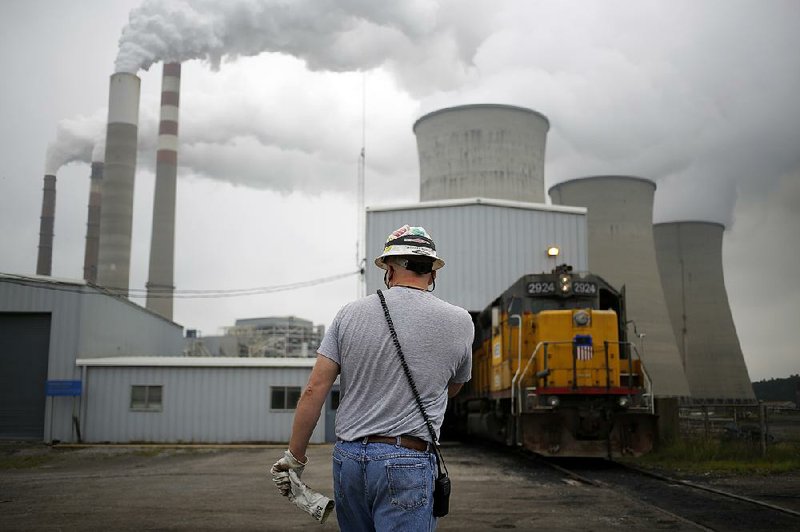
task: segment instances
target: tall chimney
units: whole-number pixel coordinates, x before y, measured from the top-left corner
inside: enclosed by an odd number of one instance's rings
[[[56,176],[53,174],[46,174],[44,178],[42,207],[40,223],[40,230],[36,274],[41,275],[50,276],[52,265],[52,253],[55,209],[56,195]]]
[[[88,210],[86,239],[84,263],[84,279],[89,282],[93,283],[97,283],[97,267],[99,247],[100,225],[100,216],[102,192],[102,182],[104,163],[100,161],[93,161],[91,164],[90,187]]]
[[[172,321],[173,315],[175,218],[177,161],[179,102],[181,67],[180,63],[164,63],[163,70],[161,104],[153,214],[146,307]]]
[[[110,80],[108,121],[106,138],[104,174],[102,182],[102,208],[100,214],[100,230],[97,275],[97,283],[119,294],[127,296],[129,285],[131,238],[133,210],[133,197],[137,149],[140,79],[132,73],[114,73]]]

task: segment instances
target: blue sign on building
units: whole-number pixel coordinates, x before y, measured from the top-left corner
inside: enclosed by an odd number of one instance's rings
[[[80,396],[82,391],[82,382],[79,380],[46,380],[46,396]]]

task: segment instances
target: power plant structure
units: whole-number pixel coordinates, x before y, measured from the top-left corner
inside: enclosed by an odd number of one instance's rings
[[[105,148],[103,184],[97,273],[97,283],[115,293],[127,296],[129,287],[131,240],[133,209],[133,197],[137,152],[140,85],[140,78],[131,73],[115,73],[110,78],[108,118]]]
[[[172,321],[173,313],[175,217],[177,169],[178,128],[181,67],[180,63],[164,63],[163,70],[161,104],[156,169],[156,175],[148,278],[146,307]]]
[[[56,177],[54,172],[45,174],[43,181],[43,196],[40,223],[40,229],[36,271],[37,275],[51,276],[52,268],[52,253],[54,233],[54,224],[56,197]]]
[[[722,260],[722,246],[725,227],[718,223],[696,221],[655,224],[653,228],[656,254],[667,307],[690,389],[693,403],[753,403],[755,397],[734,324],[725,287]]]
[[[658,397],[689,397],[690,391],[670,320],[658,270],[652,226],[653,203],[656,186],[654,182],[639,177],[621,176],[594,176],[562,182],[550,188],[549,193],[554,204],[587,207],[588,211],[588,262],[590,271],[601,276],[612,285],[626,290],[627,319],[633,320],[636,332],[644,335],[639,339],[632,337],[639,347],[646,368],[653,382],[653,394]]]
[[[429,201],[480,197],[532,203],[544,203],[544,159],[549,120],[543,115],[528,108],[495,104],[473,104],[441,109],[422,116],[413,126],[417,141],[420,169],[420,201]]]
[[[100,222],[100,217],[102,194],[102,182],[104,163],[101,161],[93,161],[91,164],[90,185],[87,220],[87,225],[85,249],[84,262],[84,279],[91,283],[97,283],[97,267],[99,248]]]

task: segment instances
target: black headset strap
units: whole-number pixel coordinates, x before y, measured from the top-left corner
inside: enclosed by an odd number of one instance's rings
[[[425,409],[400,345],[385,299],[384,295],[380,289],[377,293],[384,311],[390,334],[400,359],[402,367],[409,383],[417,404],[422,414],[431,437],[435,453],[438,458],[437,463],[439,474],[442,475],[442,466],[447,474],[447,469],[445,465],[440,451],[432,424]]]

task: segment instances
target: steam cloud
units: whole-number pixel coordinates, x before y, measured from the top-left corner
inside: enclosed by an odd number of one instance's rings
[[[444,33],[454,46],[439,47],[448,55],[450,69],[469,61],[481,39],[471,39],[469,32],[443,31],[438,17],[441,4],[425,0],[410,0],[391,2],[376,2],[369,0],[295,0],[288,2],[269,0],[233,0],[229,1],[197,0],[148,0],[130,13],[130,19],[121,36],[115,71],[135,73],[159,61],[207,60],[216,69],[224,58],[234,59],[239,56],[253,56],[265,52],[281,52],[303,59],[311,70],[347,71],[375,67],[390,59],[401,61],[421,61],[420,51],[433,41],[441,40]]]
[[[45,168],[45,173],[49,175],[55,175],[62,166],[74,162],[80,162],[89,163],[93,161],[102,161],[104,157],[105,134],[105,115],[100,111],[90,116],[79,116],[75,118],[61,120],[57,127],[56,139],[49,144],[47,150]]]

